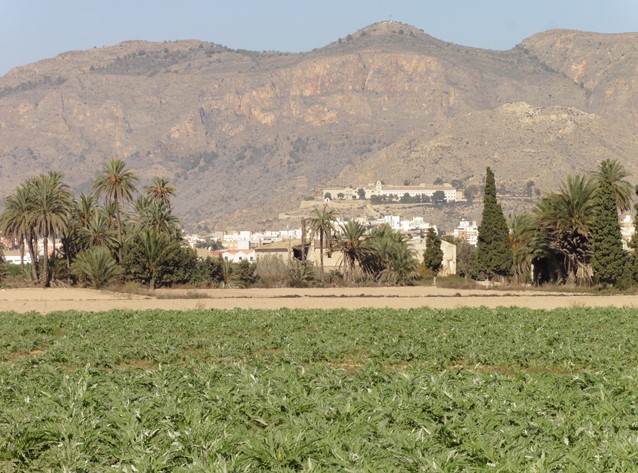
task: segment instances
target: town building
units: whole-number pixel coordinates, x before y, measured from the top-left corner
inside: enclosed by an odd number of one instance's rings
[[[211,257],[216,258],[220,257],[227,261],[234,263],[239,263],[243,261],[247,261],[251,263],[256,261],[256,255],[254,249],[239,250],[229,249],[227,250],[219,250],[211,252],[210,255]]]
[[[327,188],[322,191],[322,197],[326,200],[356,200],[362,197],[369,200],[374,196],[385,196],[398,200],[406,194],[411,197],[417,197],[426,196],[431,199],[437,191],[443,192],[446,202],[454,202],[463,200],[463,194],[452,186],[448,184],[440,185],[441,186],[421,184],[415,186],[405,185],[385,185],[380,180],[375,183],[370,183],[366,186],[356,189],[349,187],[336,187]]]
[[[453,234],[454,238],[467,241],[470,245],[476,246],[478,239],[478,227],[476,221],[471,221],[464,219],[462,219],[457,227],[453,230]]]
[[[635,233],[635,229],[633,223],[632,215],[628,214],[623,217],[620,223],[621,235],[622,237],[623,247],[626,251],[629,248],[629,244]]]

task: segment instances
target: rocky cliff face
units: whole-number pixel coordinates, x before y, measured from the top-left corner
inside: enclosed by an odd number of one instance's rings
[[[102,163],[113,157],[123,158],[146,179],[166,174],[178,188],[177,210],[190,228],[200,223],[214,229],[242,225],[257,228],[272,224],[278,213],[295,207],[304,196],[314,195],[328,182],[358,183],[370,178],[426,180],[433,174],[448,180],[480,176],[487,164],[514,185],[532,176],[546,182],[544,189],[555,185],[555,163],[560,161],[562,170],[576,172],[603,158],[616,157],[627,163],[637,146],[631,132],[636,129],[635,82],[638,58],[629,44],[635,36],[609,36],[570,32],[549,32],[532,37],[513,50],[503,52],[475,49],[441,42],[408,25],[387,21],[364,29],[317,50],[302,54],[236,51],[215,44],[192,41],[160,43],[126,42],[112,47],[72,52],[13,70],[0,79],[0,197],[6,196],[23,177],[52,169],[62,170],[75,190],[86,191]],[[533,167],[519,165],[534,157]]]

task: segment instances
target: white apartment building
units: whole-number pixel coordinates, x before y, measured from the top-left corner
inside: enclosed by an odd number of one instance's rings
[[[478,227],[476,221],[471,221],[464,219],[462,219],[457,227],[453,231],[453,236],[458,239],[467,241],[470,244],[474,246],[477,244],[478,238]]]

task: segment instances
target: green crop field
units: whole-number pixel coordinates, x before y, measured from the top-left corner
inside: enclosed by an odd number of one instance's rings
[[[444,310],[274,311],[119,312],[98,313],[0,314],[0,471],[122,471],[131,472],[176,471],[501,471],[619,471],[638,471],[638,310],[574,308],[547,312],[508,308]]]

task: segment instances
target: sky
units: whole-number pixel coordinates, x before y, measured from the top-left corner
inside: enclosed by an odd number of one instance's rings
[[[234,49],[292,51],[309,51],[323,46],[373,23],[386,20],[398,21],[412,25],[439,39],[468,46],[493,49],[509,49],[533,34],[550,29],[573,29],[605,33],[638,32],[638,0],[455,0],[147,0],[0,0],[0,76],[14,67],[51,57],[63,52],[106,46],[133,39],[153,41],[196,39],[220,44]]]

